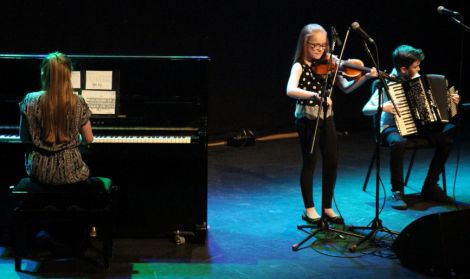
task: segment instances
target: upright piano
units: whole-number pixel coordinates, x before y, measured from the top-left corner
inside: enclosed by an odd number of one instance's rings
[[[74,65],[74,85],[78,94],[85,94],[90,89],[96,89],[94,82],[102,82],[114,92],[112,109],[104,113],[95,113],[98,109],[92,107],[92,123],[95,139],[92,144],[81,146],[83,158],[91,170],[91,175],[109,177],[118,188],[115,235],[119,237],[162,237],[177,234],[190,236],[195,242],[205,242],[207,226],[207,111],[209,58],[205,56],[126,56],[104,55],[69,55]],[[8,202],[8,187],[26,175],[24,169],[24,151],[27,146],[19,140],[19,103],[27,92],[40,90],[40,62],[46,55],[27,54],[0,54],[0,79],[2,86],[0,90],[0,151],[3,168],[0,173],[0,218],[8,219]]]

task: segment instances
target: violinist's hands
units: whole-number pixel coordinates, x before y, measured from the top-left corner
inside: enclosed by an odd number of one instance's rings
[[[331,106],[333,103],[332,99],[329,97],[327,97],[327,106]],[[318,100],[321,101],[322,101],[320,96],[319,98],[318,96]]]
[[[322,101],[322,100],[321,96],[317,93],[313,93],[312,98],[316,98],[318,101]],[[329,96],[327,99],[327,105],[330,106],[333,104],[332,100]]]
[[[384,103],[382,107],[382,110],[385,112],[393,114],[397,114],[396,113],[395,107],[394,107],[392,102],[390,101],[388,101]]]
[[[378,77],[378,72],[376,68],[374,67],[372,67],[369,73],[366,74],[366,77],[369,78],[373,78]]]
[[[457,94],[458,93],[456,90],[457,93],[451,94],[451,101],[456,104],[459,104],[460,100],[460,96],[461,95]]]

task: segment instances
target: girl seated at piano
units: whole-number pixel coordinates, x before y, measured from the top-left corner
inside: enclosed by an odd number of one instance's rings
[[[328,81],[327,90],[323,93],[325,74],[315,71],[312,67],[323,62],[331,60],[330,47],[325,29],[318,24],[307,24],[300,32],[286,92],[288,96],[297,100],[295,113],[296,125],[300,141],[302,158],[302,167],[300,175],[300,186],[305,210],[301,218],[309,223],[316,224],[321,221],[320,214],[322,214],[325,221],[338,224],[344,223],[343,218],[335,213],[332,208],[332,201],[337,172],[338,158],[337,136],[332,111],[333,103],[330,97],[323,97],[332,86],[332,73]],[[323,170],[322,181],[322,206],[324,210],[318,213],[314,205],[313,192],[313,179],[315,168],[316,158],[320,154],[322,158],[322,166]],[[349,93],[369,78],[377,76],[376,68],[372,68],[369,73],[355,80],[348,80],[340,75],[337,76],[336,83],[344,92]],[[317,119],[319,123],[315,139],[313,153],[310,152]],[[325,98],[327,106],[325,119],[321,102]]]
[[[439,177],[443,170],[446,161],[451,149],[452,141],[450,137],[441,131],[433,132],[425,135],[415,136],[412,138],[406,138],[401,136],[394,117],[396,113],[395,108],[391,101],[387,98],[386,94],[382,94],[382,114],[380,117],[380,127],[382,138],[382,143],[390,147],[390,172],[392,196],[391,197],[391,204],[392,208],[402,210],[407,208],[404,192],[403,163],[405,148],[411,147],[415,144],[426,145],[436,148],[427,175],[422,188],[421,195],[424,198],[440,202],[451,202],[451,200],[438,185]],[[392,55],[394,67],[390,74],[399,78],[399,80],[406,81],[420,76],[420,66],[425,57],[423,51],[408,45],[400,45],[394,51]],[[379,90],[375,90],[363,109],[364,115],[374,115],[377,113],[379,100]],[[453,93],[450,98],[453,103],[458,104],[460,100],[459,94]],[[395,104],[399,107],[400,103]]]
[[[56,52],[48,54],[41,64],[41,75],[42,91],[28,93],[20,103],[20,138],[23,142],[31,144],[32,150],[25,154],[25,165],[29,179],[22,179],[13,190],[28,193],[68,193],[74,196],[85,198],[88,202],[81,204],[82,199],[74,200],[46,201],[42,206],[51,206],[59,208],[71,206],[70,201],[75,206],[93,207],[102,205],[90,203],[91,197],[109,191],[111,187],[111,180],[107,178],[90,177],[90,170],[83,160],[78,147],[82,140],[90,144],[93,140],[93,134],[90,119],[91,112],[85,101],[81,96],[74,94],[71,80],[72,64],[70,59],[62,53]],[[42,230],[43,237],[49,237],[54,236],[54,243],[62,242],[74,250],[88,237],[83,233],[90,229],[90,236],[96,235],[96,229],[85,224],[76,223],[68,226],[56,226],[50,224]]]
[[[41,63],[41,75],[42,91],[28,93],[20,103],[20,137],[23,142],[31,142],[33,151],[26,153],[26,171],[31,180],[43,184],[72,184],[85,181],[89,178],[90,171],[82,158],[79,150],[80,138],[89,144],[94,140],[90,120],[91,111],[83,98],[73,93],[71,78],[72,64],[70,59],[62,53],[55,52],[48,55]]]

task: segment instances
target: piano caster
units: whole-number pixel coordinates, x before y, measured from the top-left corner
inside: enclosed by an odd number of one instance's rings
[[[177,230],[175,231],[174,232],[174,240],[175,244],[180,245],[185,244],[186,242],[186,237],[189,236],[194,236],[194,233],[187,231],[183,231]]]
[[[175,234],[174,239],[175,243],[178,245],[180,245],[185,244],[186,240],[184,236],[176,235]]]

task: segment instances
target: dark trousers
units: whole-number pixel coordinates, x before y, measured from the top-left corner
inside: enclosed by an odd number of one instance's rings
[[[314,207],[313,194],[313,178],[316,164],[316,160],[319,154],[322,156],[322,206],[325,208],[331,208],[334,188],[337,174],[338,158],[337,136],[336,131],[335,124],[332,117],[328,117],[326,121],[320,121],[319,127],[316,134],[316,139],[314,148],[314,152],[310,155],[310,150],[316,121],[305,118],[296,120],[296,125],[300,141],[302,156],[302,167],[300,177],[300,183],[303,200],[305,208]]]
[[[403,167],[404,155],[406,148],[425,147],[432,147],[435,151],[428,169],[427,175],[425,180],[423,186],[433,186],[438,184],[439,177],[443,170],[452,147],[452,139],[446,134],[442,132],[435,132],[429,133],[424,136],[405,138],[400,135],[398,129],[395,127],[390,127],[385,129],[382,134],[384,142],[390,147],[390,170],[392,191],[399,191],[403,192],[404,188]]]

